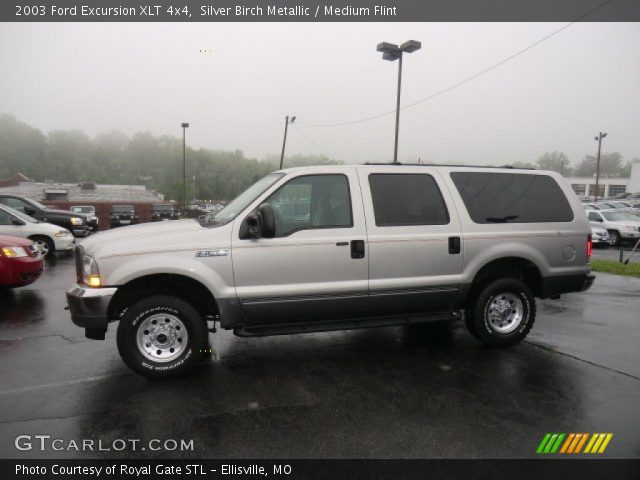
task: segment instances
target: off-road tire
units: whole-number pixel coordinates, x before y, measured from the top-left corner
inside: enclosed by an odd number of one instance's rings
[[[117,344],[120,355],[124,362],[135,372],[146,377],[155,379],[174,378],[187,374],[199,363],[209,356],[208,331],[206,323],[199,313],[186,301],[177,297],[166,295],[154,295],[139,301],[129,307],[119,323],[117,334]],[[177,358],[164,362],[153,361],[145,356],[138,345],[138,333],[146,319],[165,314],[179,320],[187,332],[188,338],[185,345],[180,346],[182,350]]]
[[[467,324],[471,325],[470,332],[486,345],[490,347],[504,347],[516,344],[525,338],[534,324],[536,312],[535,298],[527,285],[519,279],[513,278],[506,278],[493,281],[480,290],[469,310],[471,314]],[[498,302],[509,297],[513,299],[516,305],[520,306],[522,310],[522,318],[511,331],[501,332],[491,319],[490,313],[493,312],[495,319],[495,311],[491,309]],[[511,327],[505,323],[504,329],[507,330]]]

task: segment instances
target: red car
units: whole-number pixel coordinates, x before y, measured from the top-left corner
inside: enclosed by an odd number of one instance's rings
[[[43,257],[40,253],[38,247],[31,240],[10,236],[0,235],[0,288],[6,287],[10,288],[24,286],[32,283],[39,278],[44,267],[44,262]]]

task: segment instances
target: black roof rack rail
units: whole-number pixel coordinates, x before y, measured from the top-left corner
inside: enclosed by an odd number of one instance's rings
[[[421,163],[413,163],[391,162],[365,162],[364,165],[383,166],[393,166],[391,165],[400,166],[414,166],[447,167],[455,167],[478,168],[502,168],[509,169],[532,170],[536,170],[536,168],[524,167],[515,167],[511,165],[494,166],[480,165],[472,165],[450,164]]]

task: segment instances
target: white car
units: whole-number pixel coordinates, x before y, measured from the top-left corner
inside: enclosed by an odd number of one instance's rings
[[[595,245],[608,245],[610,242],[610,237],[608,232],[605,228],[601,227],[599,223],[591,222],[592,238],[592,243],[595,247]]]
[[[591,210],[586,211],[589,222],[596,223],[604,228],[609,232],[611,245],[618,245],[623,241],[636,241],[640,236],[640,218],[634,216],[630,214],[611,209],[609,210],[601,210],[597,211]]]
[[[0,205],[0,234],[32,239],[38,246],[42,254],[46,257],[50,257],[54,251],[71,251],[74,247],[75,240],[71,232],[59,226],[39,221],[25,214],[4,205]]]

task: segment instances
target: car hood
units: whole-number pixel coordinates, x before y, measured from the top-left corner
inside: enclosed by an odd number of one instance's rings
[[[196,220],[189,219],[167,222],[147,223],[117,228],[101,232],[84,239],[80,243],[87,254],[95,258],[123,255],[134,255],[203,248],[224,247],[230,240],[227,228],[204,228]]]
[[[607,225],[610,226],[625,226],[640,227],[640,221],[607,221]]]
[[[42,212],[46,215],[44,216],[52,214],[59,216],[63,216],[70,217],[75,216],[85,218],[87,217],[87,214],[81,213],[75,213],[70,211],[58,209],[48,208]]]
[[[0,247],[18,246],[25,247],[30,245],[34,242],[28,239],[13,236],[5,235],[0,235]]]

